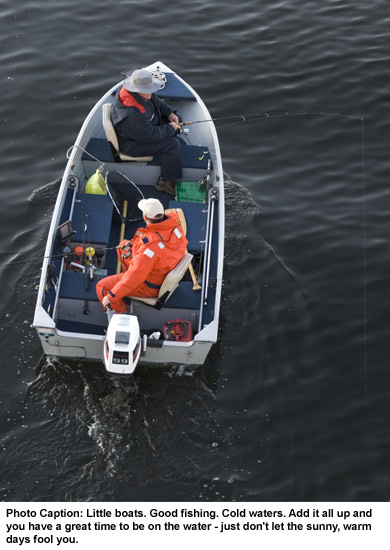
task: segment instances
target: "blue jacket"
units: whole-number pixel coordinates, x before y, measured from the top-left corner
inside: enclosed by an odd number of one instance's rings
[[[140,143],[156,143],[168,137],[176,135],[176,132],[170,124],[162,124],[162,120],[167,118],[174,110],[164,101],[154,94],[152,94],[151,100],[145,100],[136,93],[130,93],[123,86],[116,96],[113,107],[112,118],[118,138],[120,150],[125,153],[130,152],[134,146]]]

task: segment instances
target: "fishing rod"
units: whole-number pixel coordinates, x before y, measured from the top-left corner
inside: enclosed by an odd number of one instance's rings
[[[361,116],[349,115],[335,112],[315,111],[308,111],[294,112],[282,111],[284,112],[243,114],[232,116],[206,119],[194,121],[186,121],[178,123],[181,126],[189,126],[195,124],[210,122],[217,122],[225,120],[240,119],[236,122],[231,123],[218,127],[221,128],[236,124],[245,123],[268,119],[292,116],[329,116],[346,118],[363,121],[365,119]]]
[[[7,266],[2,266],[4,267],[8,267],[10,268],[16,265],[27,263],[31,263],[31,261],[42,261],[46,259],[52,259],[63,258],[70,255],[69,251],[65,253],[57,254],[35,258],[33,260],[29,259],[12,262],[12,264]],[[107,251],[116,249],[120,248],[119,246],[116,246],[112,247],[103,247],[96,250],[103,251]],[[15,252],[10,252],[2,251],[1,250],[0,255],[15,255]]]

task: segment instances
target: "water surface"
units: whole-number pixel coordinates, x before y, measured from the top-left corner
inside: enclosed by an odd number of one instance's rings
[[[147,0],[142,4],[121,0],[110,6],[105,1],[1,3],[1,115],[2,143],[0,280],[3,290],[0,323],[2,343],[0,405],[1,499],[8,501],[353,501],[389,499],[389,289],[390,258],[388,241],[390,200],[388,188],[389,87],[386,78],[389,55],[389,7],[385,1],[335,1],[243,2],[228,7],[220,0],[169,3]],[[73,144],[85,116],[106,90],[121,79],[122,69],[149,64],[159,58],[197,89],[217,122],[226,178],[226,250],[220,338],[204,366],[193,373],[140,367],[132,383],[119,385],[107,377],[101,364],[45,359],[31,324],[47,232],[67,149]],[[265,113],[284,114],[250,121],[232,117]]]

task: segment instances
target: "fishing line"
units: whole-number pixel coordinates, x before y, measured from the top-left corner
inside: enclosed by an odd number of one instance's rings
[[[260,121],[274,118],[308,116],[315,116],[336,117],[359,121],[361,122],[361,148],[362,152],[361,163],[362,193],[362,210],[363,266],[363,358],[364,380],[364,402],[367,407],[368,402],[367,389],[368,376],[367,353],[367,290],[366,241],[366,186],[365,163],[365,118],[361,116],[343,114],[343,113],[319,111],[304,111],[302,112],[290,112],[268,113],[245,115],[239,115],[232,117],[225,117],[193,122],[193,123],[210,122],[217,122],[234,118],[240,119],[235,122],[216,126],[217,130],[234,125]]]
[[[365,405],[367,405],[367,294],[366,271],[366,193],[365,186],[366,188],[365,175],[365,132],[364,119],[362,119],[362,186],[363,208],[362,216],[363,230],[363,307],[364,329],[364,391]]]
[[[302,116],[317,116],[338,117],[356,120],[364,120],[362,117],[354,115],[349,115],[341,113],[337,113],[321,111],[310,111],[294,112],[282,111],[284,112],[244,114],[226,117],[213,118],[195,121],[186,121],[181,123],[181,125],[189,125],[210,122],[216,122],[233,119],[240,119],[237,121],[217,126],[217,129],[225,128],[229,126],[275,118]]]
[[[267,119],[287,117],[312,116],[338,117],[353,120],[361,121],[361,144],[362,156],[361,160],[362,196],[362,211],[363,253],[363,337],[364,393],[364,401],[366,406],[368,402],[367,389],[368,374],[367,369],[367,300],[366,245],[366,187],[365,164],[365,118],[361,116],[349,115],[335,112],[313,111],[305,111],[301,112],[290,112],[268,113],[245,115],[238,115],[231,117],[223,117],[182,123],[188,125],[206,122],[218,122],[223,120],[236,119],[240,119],[235,122],[216,126],[217,130],[235,125],[261,121]]]

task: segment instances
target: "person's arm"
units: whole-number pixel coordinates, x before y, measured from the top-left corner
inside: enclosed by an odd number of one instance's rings
[[[133,117],[127,117],[123,122],[122,130],[126,135],[129,138],[135,141],[143,143],[156,143],[167,137],[173,136],[176,134],[176,130],[180,128],[175,122],[170,122],[169,124],[159,125],[154,125],[148,120],[146,116],[140,113],[134,113]]]
[[[111,290],[112,293],[115,297],[116,300],[133,294],[135,289],[139,287],[148,277],[154,267],[157,256],[153,250],[149,247],[141,253],[133,257],[129,266],[126,272],[124,272],[123,276],[120,280]]]

